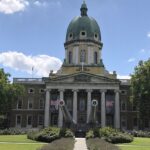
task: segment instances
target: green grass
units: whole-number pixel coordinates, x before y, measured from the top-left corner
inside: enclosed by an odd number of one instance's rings
[[[25,135],[1,135],[0,138],[0,150],[10,150],[8,149],[13,150],[35,150],[40,147],[42,147],[44,144],[45,143],[41,144],[43,143],[38,143],[38,142],[27,139],[27,136]]]
[[[31,140],[27,139],[27,135],[1,135],[0,138],[0,142],[11,142],[24,143],[36,143],[36,141]]]
[[[38,145],[34,144],[35,145],[29,144],[28,145],[24,144],[20,145],[16,144],[0,144],[0,150],[35,150],[40,147],[42,147],[42,144],[36,144]]]
[[[126,144],[117,144],[117,146],[119,146],[121,150],[150,150],[150,138],[134,138],[134,141],[130,143]]]

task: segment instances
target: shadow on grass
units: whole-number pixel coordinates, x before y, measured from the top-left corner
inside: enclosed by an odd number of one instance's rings
[[[51,143],[46,145],[39,149],[36,150],[73,150],[75,141],[74,140],[73,138],[62,138],[57,140],[56,140]]]
[[[88,149],[89,150],[121,150],[116,146],[103,140],[99,138],[93,138],[91,139],[86,140],[87,145]]]

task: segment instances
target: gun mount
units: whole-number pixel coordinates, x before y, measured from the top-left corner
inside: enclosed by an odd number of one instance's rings
[[[89,117],[88,124],[95,126],[98,124],[97,119],[96,110],[98,105],[98,101],[96,100],[92,100],[91,105],[91,111]]]
[[[69,111],[68,110],[67,106],[65,104],[64,100],[60,100],[59,105],[62,111],[65,123],[67,127],[72,127],[76,125],[76,124],[71,115]]]

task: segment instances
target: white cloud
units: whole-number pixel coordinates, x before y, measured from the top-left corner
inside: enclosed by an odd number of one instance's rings
[[[140,52],[141,53],[145,53],[147,51],[145,49],[141,49]]]
[[[131,79],[131,76],[127,75],[117,75],[117,79]]]
[[[51,69],[52,70],[56,72],[60,67],[62,63],[60,59],[46,55],[40,55],[34,56],[26,55],[22,53],[14,51],[10,51],[6,52],[0,53],[0,64],[1,64],[6,67],[10,67],[12,69],[22,71],[27,73],[30,74],[32,73],[32,67],[34,67],[34,75],[37,76],[41,77],[44,76],[48,76],[48,75]]]
[[[56,1],[51,1],[47,2],[49,1],[44,1],[36,0],[34,3],[34,5],[41,7],[42,5],[44,7],[49,6],[56,7],[54,6],[60,7],[61,6],[61,2],[59,1],[54,0]]]
[[[133,62],[137,59],[133,58],[131,58],[127,60],[129,61],[127,62]]]
[[[147,35],[148,38],[150,38],[150,32],[148,32]]]
[[[37,1],[34,2],[34,5],[39,6],[39,7],[42,6],[46,7],[48,4],[47,2],[41,2],[37,0]]]
[[[5,14],[12,14],[16,12],[22,11],[26,10],[25,9],[29,4],[30,3],[26,0],[0,0],[0,12],[4,13]]]

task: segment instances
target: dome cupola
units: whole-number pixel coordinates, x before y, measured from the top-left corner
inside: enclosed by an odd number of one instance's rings
[[[73,18],[68,27],[66,37],[66,45],[69,41],[69,43],[72,42],[80,40],[84,41],[83,40],[93,41],[98,43],[101,44],[101,36],[100,29],[98,24],[94,18],[88,16],[87,11],[88,13],[88,9],[86,4],[85,1],[84,1],[80,9],[81,13],[81,16],[76,16],[78,17]]]

